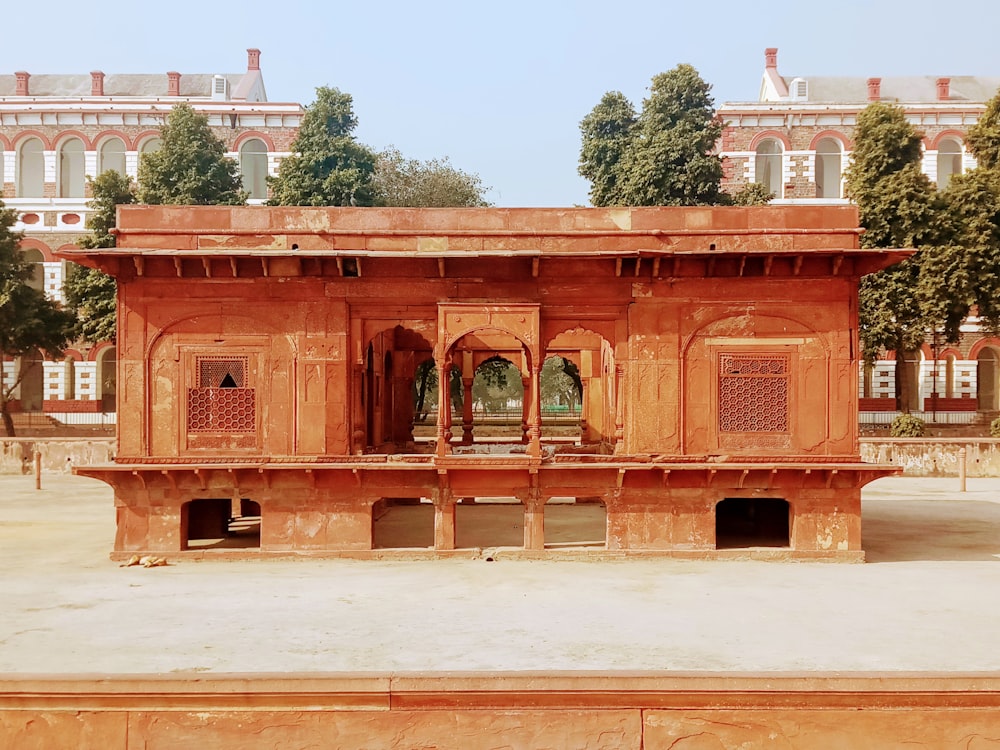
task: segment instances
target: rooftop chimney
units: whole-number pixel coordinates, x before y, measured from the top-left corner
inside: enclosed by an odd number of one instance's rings
[[[30,77],[29,73],[23,71],[15,72],[16,82],[16,88],[15,93],[19,96],[29,96],[29,86],[28,82]]]
[[[880,101],[881,97],[881,93],[880,89],[881,85],[881,78],[869,78],[867,81],[868,97],[867,97],[870,102]]]
[[[248,71],[253,70],[260,70],[260,64],[259,62],[261,50],[254,48],[247,49],[248,57],[247,67]]]
[[[104,80],[105,74],[101,71],[93,71],[90,73],[91,77],[91,96],[100,97],[104,96]]]
[[[778,48],[767,48],[765,51],[765,65],[766,69],[777,69],[777,58]]]
[[[177,97],[180,96],[180,81],[181,73],[172,71],[167,73],[168,79],[168,89],[167,96]]]
[[[937,99],[940,101],[947,101],[950,97],[950,78],[944,77],[937,79],[936,83],[937,89]]]

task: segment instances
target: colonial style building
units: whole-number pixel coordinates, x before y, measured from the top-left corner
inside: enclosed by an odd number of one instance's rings
[[[988,100],[1000,90],[1000,77],[872,77],[866,78],[789,76],[778,73],[777,49],[765,50],[765,65],[757,102],[726,102],[718,112],[726,123],[721,145],[725,174],[723,187],[732,192],[751,182],[764,183],[775,196],[775,205],[845,205],[844,175],[850,159],[858,113],[871,102],[884,101],[900,105],[923,138],[923,172],[941,188],[954,176],[976,165],[963,140],[969,127],[977,122]],[[969,319],[959,346],[938,345],[932,338],[914,358],[904,363],[907,378],[912,379],[912,403],[897,404],[894,374],[895,356],[892,352],[861,374],[861,417],[863,422],[888,422],[901,406],[925,415],[928,421],[960,423],[973,421],[978,411],[984,420],[1000,409],[1000,340],[981,336],[976,319]]]
[[[84,233],[91,190],[86,178],[113,169],[136,178],[140,154],[158,149],[160,130],[173,106],[183,101],[208,118],[214,133],[226,143],[230,157],[238,161],[252,203],[263,203],[267,196],[266,175],[275,174],[278,162],[289,150],[301,120],[302,108],[298,103],[269,103],[260,67],[260,50],[248,49],[246,72],[231,74],[190,74],[172,71],[159,74],[106,74],[102,70],[80,75],[48,75],[19,71],[11,75],[0,75],[0,158],[3,202],[21,217],[15,229],[26,232],[22,247],[27,257],[38,265],[35,283],[54,299],[61,299],[66,266],[54,253],[70,246]],[[81,424],[114,423],[115,347],[108,342],[95,346],[70,349],[63,361],[43,361],[37,358],[5,365],[8,382],[25,367],[24,379],[15,393],[17,409],[32,412],[42,411],[64,422]]]

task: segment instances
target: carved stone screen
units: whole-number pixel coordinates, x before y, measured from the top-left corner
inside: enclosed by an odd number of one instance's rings
[[[197,358],[197,387],[188,389],[188,431],[193,432],[212,432],[241,433],[254,432],[256,428],[255,390],[247,386],[248,358],[244,356]]]
[[[789,428],[788,391],[789,358],[785,355],[729,354],[719,354],[719,432],[742,432],[787,433]]]

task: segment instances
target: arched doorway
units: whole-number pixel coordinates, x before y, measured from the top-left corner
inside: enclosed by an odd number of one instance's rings
[[[102,412],[116,412],[117,370],[117,350],[114,346],[103,349],[98,355],[96,372],[97,380],[97,392],[96,397],[102,400]]]
[[[421,415],[427,417],[428,403],[435,403],[434,398],[428,399],[428,389],[434,391],[436,386],[431,344],[419,332],[401,325],[375,332],[368,340],[365,350],[364,370],[360,385],[358,417],[364,428],[362,449],[369,451],[415,450],[415,424]],[[423,364],[430,359],[431,365]]]
[[[1000,376],[1000,352],[991,346],[987,346],[980,350],[977,356],[977,388],[978,410],[988,412],[1000,411],[1000,399],[998,399],[998,376]]]

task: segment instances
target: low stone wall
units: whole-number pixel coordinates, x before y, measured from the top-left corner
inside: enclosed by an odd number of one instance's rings
[[[33,458],[36,451],[41,452],[42,470],[47,473],[56,472],[68,473],[74,465],[108,463],[114,455],[115,439],[20,438],[0,438],[0,474],[28,474],[34,471]]]
[[[1000,477],[1000,439],[986,438],[956,439],[926,438],[861,438],[861,456],[863,461],[874,463],[888,463],[903,466],[905,476],[959,476],[960,449],[965,449],[966,473],[968,477]]]
[[[317,747],[333,750],[439,748],[573,748],[577,750],[699,750],[715,748],[783,748],[787,750],[843,750],[847,748],[894,748],[913,743],[930,748],[993,748],[1000,725],[1000,681],[995,674],[956,675],[903,673],[850,675],[605,673],[499,673],[278,675],[74,676],[6,676],[0,680],[0,746],[19,749],[134,750],[141,748],[198,748],[253,750]]]

